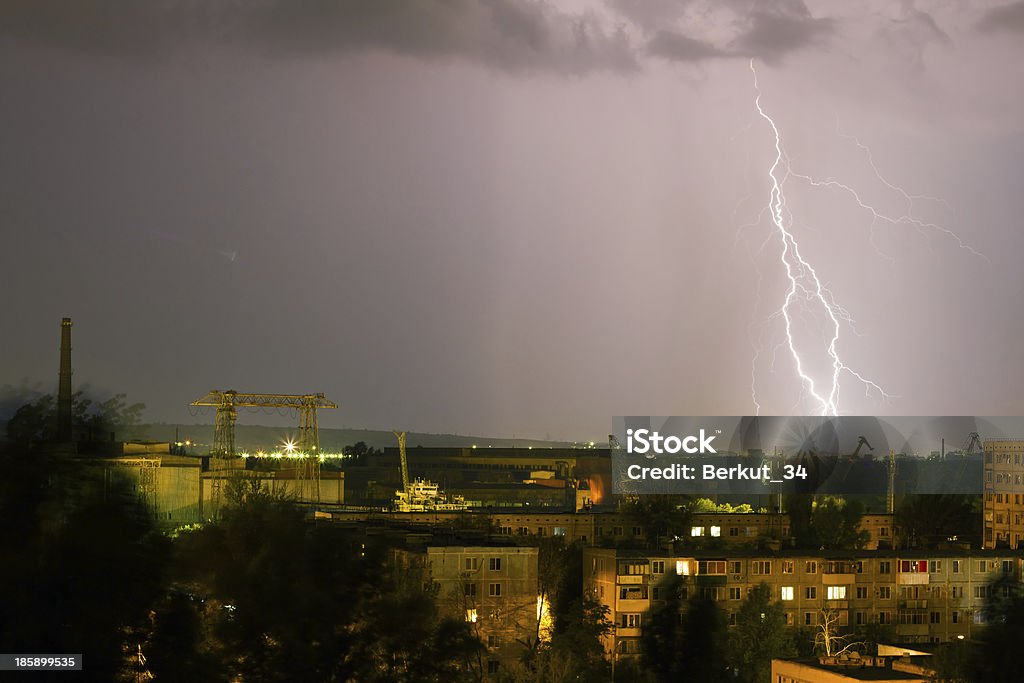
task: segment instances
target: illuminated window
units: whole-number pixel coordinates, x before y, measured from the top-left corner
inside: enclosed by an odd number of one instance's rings
[[[474,608],[466,610],[466,621],[472,623],[476,623],[478,619],[477,610]]]
[[[844,600],[846,597],[846,585],[827,586],[827,600]]]
[[[721,528],[718,526],[710,526],[710,535],[713,537],[721,537]]]
[[[689,560],[678,560],[676,563],[676,574],[682,576],[686,576],[690,575],[690,564]]]
[[[790,586],[782,586],[780,595],[782,601],[790,601],[794,599],[794,587]]]
[[[691,536],[695,537],[704,536],[704,526],[693,526],[691,529]]]

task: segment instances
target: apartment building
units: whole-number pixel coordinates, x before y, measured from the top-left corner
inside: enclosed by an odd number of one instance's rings
[[[412,577],[434,591],[440,608],[449,615],[469,622],[474,632],[487,647],[483,673],[496,674],[501,668],[517,661],[523,650],[522,643],[536,637],[539,615],[538,552],[537,547],[495,546],[429,546],[419,550],[395,550],[395,561]]]
[[[608,609],[615,627],[604,643],[607,653],[625,657],[639,652],[641,629],[650,609],[664,599],[662,592],[666,577],[673,573],[683,577],[685,598],[697,593],[717,601],[732,626],[740,605],[756,584],[767,583],[773,600],[782,602],[789,625],[817,627],[825,616],[837,619],[840,626],[892,625],[899,642],[943,642],[959,637],[970,637],[973,629],[985,623],[983,607],[991,579],[1004,575],[1021,578],[1021,558],[1008,552],[978,551],[972,554],[902,553],[891,551],[782,552],[769,554],[747,551],[704,553],[675,556],[624,551],[612,548],[585,548],[583,561],[584,583]]]
[[[983,547],[992,549],[999,547],[1019,548],[1024,547],[1024,461],[1024,440],[987,440],[983,442],[984,456],[984,524]]]

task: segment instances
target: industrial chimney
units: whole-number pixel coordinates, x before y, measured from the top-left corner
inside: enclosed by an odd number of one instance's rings
[[[71,333],[72,323],[71,318],[66,317],[62,319],[61,330],[61,348],[57,413],[57,441],[63,443],[72,442],[72,404]]]

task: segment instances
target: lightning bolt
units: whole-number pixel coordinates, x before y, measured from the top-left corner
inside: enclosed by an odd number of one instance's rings
[[[787,177],[792,174],[783,146],[780,131],[773,119],[762,109],[756,68],[752,59],[749,66],[753,75],[755,95],[754,103],[760,117],[770,125],[774,138],[775,157],[768,171],[771,188],[769,201],[766,209],[776,233],[782,242],[780,258],[789,284],[783,304],[772,317],[781,316],[784,322],[785,341],[799,377],[803,393],[811,397],[823,415],[839,415],[840,378],[847,372],[863,386],[867,395],[873,390],[885,398],[890,398],[880,385],[849,366],[840,358],[839,345],[843,324],[852,325],[852,319],[848,311],[839,305],[810,262],[802,256],[798,240],[789,227],[792,223],[783,189]],[[802,311],[816,316],[828,340],[824,353],[831,371],[827,379],[819,383],[806,370],[807,363],[794,337],[794,321],[798,305],[804,307]],[[755,408],[760,409],[753,380],[752,391]],[[818,182],[804,175],[802,179]],[[780,179],[780,169],[785,171]]]

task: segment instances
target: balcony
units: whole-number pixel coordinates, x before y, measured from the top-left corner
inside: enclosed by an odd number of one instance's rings
[[[648,575],[619,575],[617,578],[617,583],[621,585],[641,585],[645,583]]]
[[[856,582],[856,573],[833,573],[831,574],[825,573],[821,575],[823,585],[824,584],[852,584]]]
[[[622,598],[620,597],[616,604],[616,611],[625,612],[644,612],[651,608],[650,601],[646,598]]]
[[[898,601],[898,608],[905,610],[924,610],[928,608],[928,601],[923,599],[912,599],[902,600],[902,599]]]
[[[925,585],[929,584],[929,574],[923,572],[919,573],[909,572],[905,572],[897,574],[897,585]]]

